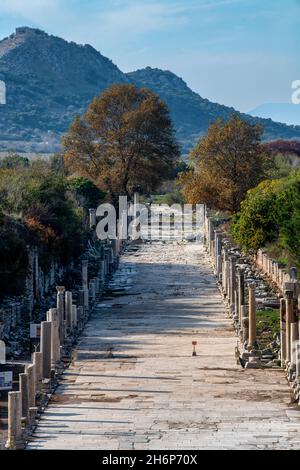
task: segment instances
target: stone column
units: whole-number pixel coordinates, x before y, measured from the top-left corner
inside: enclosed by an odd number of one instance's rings
[[[99,294],[100,290],[100,282],[99,277],[97,277],[93,279],[95,284],[96,294]]]
[[[281,357],[281,366],[284,366],[286,359],[286,303],[285,299],[280,299],[280,335],[281,351],[280,355]]]
[[[87,288],[88,289],[84,289],[84,307],[85,311],[89,312],[89,289]]]
[[[42,388],[42,372],[43,362],[42,353],[40,352],[34,352],[33,355],[33,363],[35,367],[35,375],[36,391],[40,392]]]
[[[107,247],[105,250],[105,274],[106,276],[110,274],[110,257],[109,250]]]
[[[105,282],[105,261],[103,260],[101,261],[100,262],[100,278],[101,286],[102,288]]]
[[[117,244],[117,240],[116,239],[112,239],[114,240],[111,240],[111,244],[113,252],[113,256],[115,257],[118,256]]]
[[[242,320],[242,306],[245,305],[245,282],[244,273],[241,269],[237,269],[237,281],[238,301],[238,308],[239,322],[241,326]]]
[[[230,304],[230,262],[229,260],[225,262],[225,269],[226,285],[226,289],[225,293],[229,304]]]
[[[77,306],[77,319],[80,325],[80,327],[82,327],[84,323],[84,317],[83,310],[83,306],[79,306],[78,308]]]
[[[84,308],[87,310],[89,310],[89,299],[88,272],[88,260],[83,260],[82,263],[82,285],[84,293]]]
[[[291,362],[291,325],[293,317],[293,298],[294,292],[290,291],[286,291],[285,293],[286,297],[285,299],[286,303],[286,362],[289,363]]]
[[[22,418],[27,420],[26,421],[26,425],[28,423],[29,417],[29,379],[28,374],[24,373],[20,374],[19,375],[19,390],[21,394],[21,410]]]
[[[13,450],[19,450],[24,448],[21,423],[22,416],[22,402],[21,391],[17,392],[9,392],[8,395],[8,439],[6,444],[6,448]]]
[[[224,234],[217,231],[215,231],[215,250],[216,268],[216,273],[218,278],[218,280],[221,273],[221,265],[219,265],[219,257],[221,257],[222,251],[222,241]]]
[[[296,346],[296,379],[299,379],[300,377],[300,341],[297,341]]]
[[[296,370],[297,358],[297,344],[299,343],[299,339],[298,322],[292,322],[291,325],[291,368],[294,372]]]
[[[298,317],[297,312],[298,314],[298,302],[293,296],[293,303],[292,301],[293,308],[291,318],[291,326],[290,324],[291,332],[291,368],[293,372],[296,370],[297,355],[296,350],[296,346],[299,341]]]
[[[220,254],[217,259],[217,263],[216,272],[218,282],[220,283],[222,274],[222,257]]]
[[[71,328],[72,324],[72,304],[73,306],[72,292],[68,291],[66,291],[65,296],[65,304],[66,322],[66,326],[69,330]]]
[[[36,248],[34,251],[34,280],[35,292],[35,296],[38,300],[40,297],[40,280],[39,273],[40,275],[39,266],[39,256],[38,251]]]
[[[26,374],[28,375],[29,389],[29,408],[34,408],[36,405],[36,379],[35,366],[31,365],[26,367]]]
[[[43,361],[42,373],[43,379],[50,379],[51,377],[51,334],[52,326],[51,322],[42,322],[41,325],[41,342],[40,349],[42,353]]]
[[[243,344],[246,346],[248,344],[249,332],[249,317],[248,306],[244,305],[243,305],[241,310],[242,316],[242,338]]]
[[[78,324],[78,316],[77,307],[76,305],[72,305],[72,328],[77,328]]]
[[[97,210],[95,209],[89,209],[89,222],[90,228],[91,230],[95,229],[95,228],[97,224],[96,218],[96,214]]]
[[[48,316],[47,320],[52,323],[51,332],[51,363],[55,368],[55,366],[60,360],[60,348],[59,327],[59,320],[58,313],[57,309],[50,309],[48,313]]]
[[[238,296],[238,292],[239,291],[235,290],[234,295],[234,318],[233,316],[235,324],[237,324],[239,321],[239,311]]]
[[[235,256],[231,256],[233,257],[230,257],[230,263],[229,282],[229,300],[231,311],[233,311],[235,306],[234,304],[235,300],[236,280],[236,265],[237,259]]]
[[[92,302],[95,302],[96,298],[96,287],[94,281],[92,281],[94,280],[90,281],[89,287],[89,291],[91,296]]]
[[[256,306],[255,287],[250,285],[249,290],[249,332],[248,349],[251,350],[257,346],[256,339]]]
[[[88,260],[83,260],[82,263],[82,285],[83,289],[88,289]]]
[[[28,263],[27,276],[25,282],[25,295],[27,300],[28,316],[29,320],[33,319],[32,318],[33,309],[34,305],[34,250],[32,250],[27,244],[28,259]]]
[[[208,218],[208,248],[210,256],[212,256],[213,250],[214,231],[214,230],[212,218]]]
[[[59,320],[59,329],[60,343],[62,344],[64,343],[65,335],[65,316],[64,305],[65,287],[63,286],[58,286],[56,287],[57,291],[57,309]]]

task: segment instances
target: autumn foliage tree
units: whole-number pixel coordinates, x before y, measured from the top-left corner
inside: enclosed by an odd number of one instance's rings
[[[181,175],[180,180],[184,196],[189,203],[206,203],[210,208],[227,211],[232,214],[238,211],[241,203],[249,189],[254,187],[266,177],[272,161],[269,153],[261,143],[262,130],[260,126],[249,124],[238,116],[234,116],[227,122],[220,120],[211,125],[206,136],[201,139],[191,153],[190,157],[192,169]]]
[[[179,157],[179,149],[175,139],[168,109],[158,96],[146,89],[139,89],[132,85],[114,85],[101,95],[94,99],[85,115],[81,118],[77,117],[63,141],[66,167],[73,172],[90,179],[101,189],[109,192],[111,200],[116,203],[119,195],[131,196],[137,187],[147,193],[156,189],[161,182],[168,177]]]

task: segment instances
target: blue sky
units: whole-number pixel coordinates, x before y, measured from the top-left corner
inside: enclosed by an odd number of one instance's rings
[[[204,97],[236,108],[243,111],[248,111],[265,102],[291,102],[291,82],[300,78],[300,0],[111,0],[0,0],[0,36],[4,37],[12,33],[16,27],[25,25],[38,27],[52,34],[81,43],[89,43],[113,60],[125,72],[148,66],[171,70],[180,76],[196,91]]]

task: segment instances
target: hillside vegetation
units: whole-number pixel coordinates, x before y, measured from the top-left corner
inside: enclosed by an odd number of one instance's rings
[[[6,81],[7,91],[7,104],[0,107],[0,151],[8,150],[49,153],[60,150],[61,137],[67,131],[75,116],[84,114],[91,100],[113,84],[126,84],[131,83],[139,87],[145,87],[157,93],[170,109],[178,140],[181,144],[183,155],[187,155],[200,136],[205,135],[210,124],[218,118],[227,119],[236,112],[234,109],[211,102],[191,90],[183,80],[171,72],[148,68],[127,74],[124,73],[106,57],[89,45],[79,45],[45,33],[37,29],[27,28],[18,28],[14,34],[0,41],[0,80]],[[279,139],[300,139],[300,127],[289,126],[263,119],[242,115],[250,123],[261,123],[264,127],[264,139],[270,140]]]

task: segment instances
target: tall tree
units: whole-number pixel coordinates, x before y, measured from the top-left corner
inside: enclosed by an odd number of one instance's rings
[[[146,89],[139,89],[132,85],[113,85],[101,95],[94,99],[85,115],[81,118],[77,117],[63,141],[66,167],[81,175],[89,178],[102,189],[108,190],[112,201],[116,203],[119,195],[131,196],[137,187],[147,193],[156,189],[161,182],[168,177],[180,155],[178,145],[175,139],[168,109],[158,96]]]
[[[205,203],[212,208],[223,210],[233,213],[237,212],[248,190],[254,187],[267,176],[267,172],[272,164],[272,159],[267,149],[261,143],[262,127],[247,123],[238,116],[234,116],[227,122],[218,120],[210,126],[207,136],[202,138],[191,153],[190,157],[193,170],[180,176],[185,197],[191,203]]]

